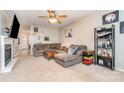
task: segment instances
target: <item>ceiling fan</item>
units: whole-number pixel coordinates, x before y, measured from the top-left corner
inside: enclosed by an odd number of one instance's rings
[[[48,16],[37,16],[40,18],[48,18],[48,22],[51,23],[56,24],[57,23],[61,24],[62,22],[59,20],[62,18],[66,18],[68,16],[66,15],[56,15],[55,11],[53,10],[47,10],[48,14]]]

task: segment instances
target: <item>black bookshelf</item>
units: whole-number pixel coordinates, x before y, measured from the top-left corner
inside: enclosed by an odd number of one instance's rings
[[[95,50],[94,48],[95,52],[95,64],[98,65],[108,68],[112,69],[113,71],[115,68],[115,27],[116,26],[112,25],[109,27],[105,27],[95,28],[94,31],[94,46]]]

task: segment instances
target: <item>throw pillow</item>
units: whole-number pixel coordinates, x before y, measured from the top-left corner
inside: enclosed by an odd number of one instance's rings
[[[71,46],[68,50],[68,54],[72,54],[72,56],[75,52],[75,50],[76,52],[79,47],[75,46]]]
[[[80,56],[82,55],[82,48],[79,47],[77,50],[77,52],[76,50],[74,54]]]

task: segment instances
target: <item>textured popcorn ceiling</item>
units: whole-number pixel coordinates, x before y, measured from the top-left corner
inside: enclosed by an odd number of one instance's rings
[[[14,11],[19,18],[20,18],[21,22],[21,23],[23,26],[23,27],[27,28],[31,25],[35,25],[44,26],[56,28],[62,27],[67,25],[81,18],[82,17],[86,16],[86,15],[91,13],[96,11],[95,10],[91,10],[93,11],[89,10],[56,10],[56,14],[59,15],[66,15],[69,17],[65,18],[64,18],[61,20],[62,24],[50,24],[48,23],[48,19],[46,18],[47,19],[43,18],[39,18],[36,16],[48,16],[48,14],[46,10],[14,10]]]

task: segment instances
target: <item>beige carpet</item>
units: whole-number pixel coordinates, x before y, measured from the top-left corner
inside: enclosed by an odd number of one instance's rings
[[[93,65],[87,66],[81,63],[67,68],[64,68],[58,64],[53,60],[48,61],[48,60],[43,57],[35,57],[27,55],[21,55],[17,63],[15,65],[12,71],[12,72],[4,74],[0,74],[0,81],[9,82],[20,82],[24,81],[31,82],[39,82],[37,81],[44,82],[64,82],[62,81],[69,82],[75,81],[78,82],[82,82],[86,81],[87,82],[92,81],[90,82],[101,81],[124,81],[124,73],[122,72],[116,71],[112,71],[106,68],[101,67],[96,65]]]

